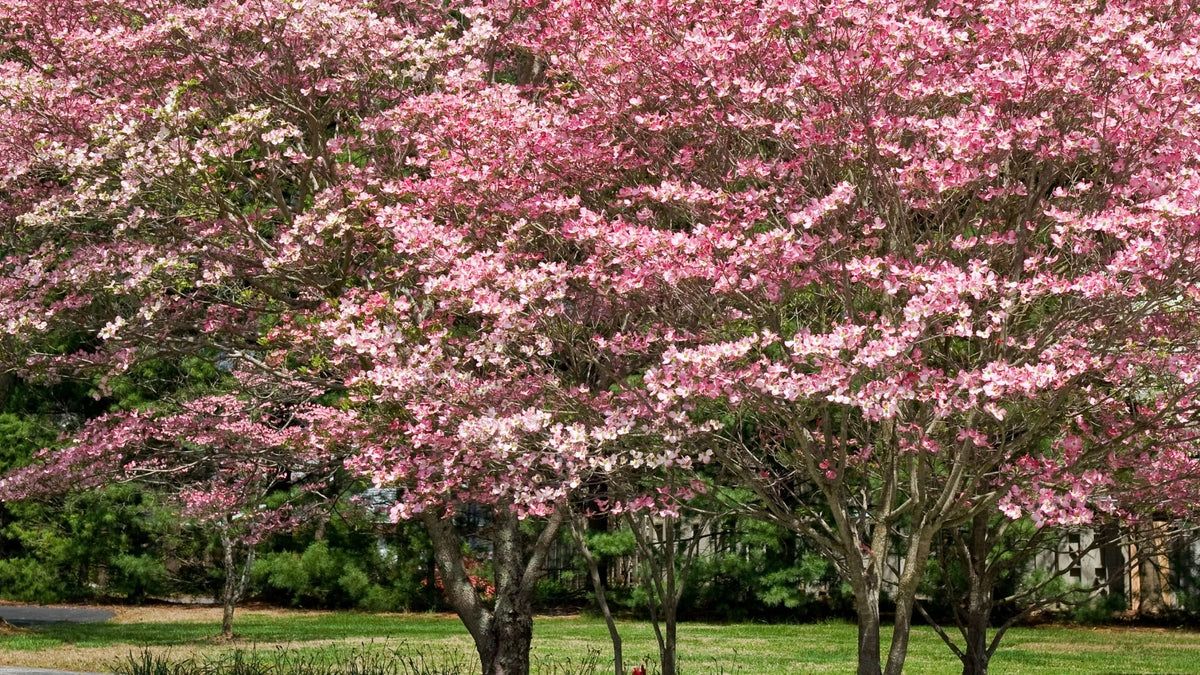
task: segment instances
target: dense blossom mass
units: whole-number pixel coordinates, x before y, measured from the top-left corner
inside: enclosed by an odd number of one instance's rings
[[[248,377],[314,391],[302,430],[354,447],[346,466],[382,485],[401,487],[393,516],[422,516],[431,527],[465,503],[489,505],[515,536],[517,518],[548,518],[551,536],[562,506],[599,480],[645,480],[713,464],[754,491],[766,514],[818,542],[854,589],[860,617],[860,672],[879,672],[878,594],[895,527],[908,526],[888,672],[901,668],[913,598],[934,532],[988,508],[1047,525],[1194,507],[1200,209],[1200,18],[1188,3],[1159,0],[1061,1],[731,0],[323,1],[13,0],[0,10],[6,48],[0,78],[0,189],[4,190],[0,307],[3,357],[27,376],[113,375],[145,359],[197,354]],[[528,607],[521,555],[496,554],[513,566],[499,576],[495,609],[485,609],[448,552],[438,568],[486,663],[506,663],[503,621]],[[673,510],[697,487],[675,481],[608,508]],[[112,439],[89,429],[71,451],[105,456]],[[131,413],[123,423],[154,437],[165,420]],[[252,386],[224,410],[254,410]],[[46,350],[47,338],[65,336],[70,349]]]

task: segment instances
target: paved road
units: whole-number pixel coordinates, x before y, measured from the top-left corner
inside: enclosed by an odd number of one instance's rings
[[[26,667],[16,666],[0,666],[0,675],[104,675],[97,673],[85,673]]]
[[[23,626],[51,623],[94,623],[103,622],[114,617],[115,613],[111,610],[81,607],[54,607],[32,606],[0,605],[0,618],[14,625]],[[9,675],[1,670],[0,675]]]

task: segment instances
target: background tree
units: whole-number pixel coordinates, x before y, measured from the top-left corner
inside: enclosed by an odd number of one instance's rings
[[[175,413],[119,413],[94,419],[63,450],[42,452],[38,462],[11,473],[0,482],[0,496],[9,501],[93,489],[111,482],[136,481],[177,501],[183,517],[215,535],[221,543],[224,578],[220,599],[224,609],[220,636],[233,637],[233,614],[246,590],[258,545],[271,533],[295,527],[306,512],[337,496],[323,492],[340,468],[343,454],[317,441],[321,419],[303,406],[276,409],[250,408],[241,400],[227,394],[191,400]]]
[[[962,663],[964,675],[984,675],[1007,630],[1038,612],[1078,607],[1114,590],[1110,584],[1128,571],[1128,564],[1104,565],[1103,577],[1098,571],[1095,587],[1084,587],[1071,581],[1072,570],[1080,570],[1086,559],[1125,542],[1118,526],[1097,520],[1092,523],[1093,529],[1064,527],[1036,527],[1027,519],[1013,520],[1001,514],[980,512],[968,523],[949,529],[935,540],[931,559],[936,568],[927,575],[925,592],[931,599],[918,601],[917,609]],[[957,638],[948,626],[958,630]],[[1052,566],[1046,566],[1047,559],[1053,560]]]
[[[658,646],[660,667],[662,675],[675,675],[678,671],[677,639],[680,609],[687,583],[697,562],[704,552],[702,548],[714,522],[726,512],[720,510],[720,502],[699,497],[709,489],[698,481],[680,486],[677,473],[668,468],[653,489],[638,489],[634,484],[613,492],[612,499],[619,499],[628,488],[634,488],[632,495],[626,497],[625,503],[614,507],[633,535],[638,556],[640,581],[644,589],[651,621]],[[656,503],[640,507],[637,500],[650,501],[644,495],[655,491],[662,495]]]

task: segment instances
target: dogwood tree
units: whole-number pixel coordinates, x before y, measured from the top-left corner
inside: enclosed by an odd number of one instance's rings
[[[60,451],[43,451],[32,465],[12,472],[0,482],[0,498],[7,500],[34,499],[73,491],[94,489],[108,483],[136,481],[157,491],[176,503],[183,517],[220,541],[224,576],[220,598],[223,609],[221,637],[233,638],[233,614],[245,592],[258,544],[272,534],[292,529],[311,512],[338,495],[330,489],[345,455],[319,441],[329,435],[319,432],[328,415],[321,409],[304,406],[268,409],[260,403],[251,404],[229,394],[192,399],[172,413],[139,412],[115,413],[92,420]]]
[[[642,160],[640,181],[623,189],[587,232],[608,244],[607,270],[622,270],[613,292],[659,284],[662,297],[688,296],[669,310],[672,330],[645,334],[641,343],[658,361],[643,374],[655,416],[687,415],[695,433],[719,423],[712,450],[760,495],[765,513],[823,546],[854,590],[859,617],[859,673],[901,671],[913,601],[935,532],[997,506],[1011,516],[1030,514],[1039,525],[1088,522],[1096,509],[1115,510],[1132,471],[1173,477],[1175,504],[1196,503],[1188,493],[1196,374],[1197,104],[1196,14],[1173,3],[953,3],[857,2],[811,3],[633,2],[585,6],[557,25],[550,61],[568,73],[575,109]],[[881,665],[878,598],[894,558],[896,622],[886,663]],[[1156,430],[1176,433],[1165,445]]]
[[[446,594],[473,635],[485,672],[527,672],[533,585],[570,493],[596,472],[685,471],[697,460],[720,460],[760,496],[765,513],[822,545],[856,593],[860,673],[901,670],[915,590],[936,531],[996,506],[1049,523],[1086,520],[1121,485],[1115,467],[1144,451],[1149,466],[1185,468],[1186,444],[1159,449],[1140,441],[1162,423],[1187,431],[1195,372],[1197,17],[1184,5],[1160,0],[975,2],[654,0],[454,3],[269,0],[262,3],[74,0],[9,3],[0,13],[9,44],[1,78],[4,168],[3,351],[18,368],[57,375],[122,368],[149,355],[198,354],[274,379],[334,392],[348,411],[328,437],[355,439],[354,469],[399,489],[395,517],[420,517],[430,529]],[[496,576],[494,604],[478,595],[463,564],[454,515],[468,504],[487,510]],[[896,623],[886,666],[880,664],[879,597],[899,527],[903,526]],[[34,353],[44,334],[70,329],[90,338],[65,354]],[[1123,419],[1115,433],[1084,441],[1081,428],[1103,413]],[[672,494],[636,496],[621,508],[669,509]],[[545,524],[531,539],[519,525],[532,517]]]
[[[40,378],[119,373],[140,360],[188,355],[259,378],[332,395],[319,444],[355,443],[351,466],[381,484],[400,487],[394,516],[421,518],[430,532],[445,593],[473,636],[485,672],[527,672],[535,580],[562,518],[556,507],[594,465],[589,449],[626,433],[631,425],[609,388],[616,375],[596,373],[561,347],[587,335],[587,321],[618,322],[593,292],[567,293],[582,273],[564,261],[578,254],[545,231],[579,209],[577,193],[605,175],[612,157],[584,150],[601,142],[585,134],[555,136],[566,112],[525,95],[539,68],[504,33],[522,11],[521,7],[359,2],[17,2],[0,9],[6,42],[0,110],[7,128],[24,130],[0,140],[7,203],[1,288],[7,366]],[[467,571],[454,515],[467,505],[485,511],[495,573],[494,601],[481,596]],[[82,345],[49,355],[36,349],[48,334],[84,335]],[[529,539],[521,520],[543,519],[542,532]],[[144,433],[166,422],[145,419]]]

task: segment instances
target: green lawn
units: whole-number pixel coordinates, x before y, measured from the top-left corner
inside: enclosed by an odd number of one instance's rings
[[[1011,630],[991,669],[997,674],[1180,674],[1200,672],[1200,633],[1180,630],[1043,627]],[[809,625],[701,624],[682,625],[680,652],[685,673],[771,674],[780,673],[852,673],[856,630],[852,624],[833,623]],[[273,649],[281,643],[297,649],[330,651],[367,644],[369,649],[383,649],[402,640],[406,647],[441,656],[455,652],[470,656],[470,645],[460,624],[453,618],[423,615],[385,616],[344,613],[300,613],[283,617],[243,612],[235,623],[241,645]],[[168,647],[178,654],[225,649],[210,640],[218,627],[210,622],[172,622],[44,626],[18,635],[0,635],[0,664],[6,653],[48,657],[67,652],[73,655],[71,663],[101,670],[113,662],[114,654],[142,646]],[[535,660],[544,671],[569,659],[576,663],[587,658],[589,650],[608,652],[607,633],[602,621],[586,618],[541,617],[535,626]],[[906,670],[911,673],[958,674],[955,659],[931,630],[916,628]],[[649,624],[627,622],[622,624],[627,662],[652,660],[655,645]]]

